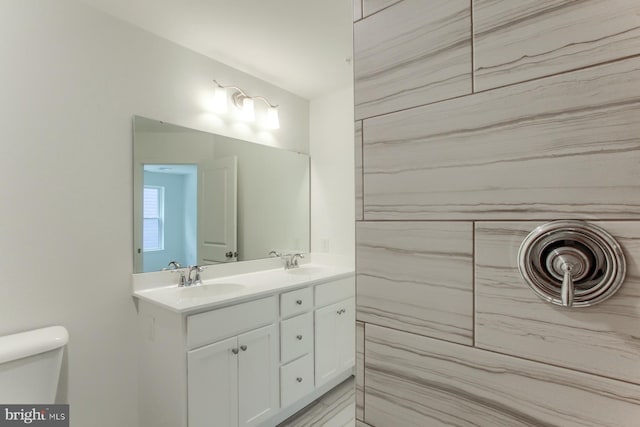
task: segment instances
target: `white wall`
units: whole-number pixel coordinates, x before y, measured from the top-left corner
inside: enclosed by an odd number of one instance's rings
[[[352,263],[354,259],[355,234],[354,181],[354,135],[353,88],[346,88],[311,101],[310,114],[311,194],[311,252],[326,252],[347,256]]]
[[[1,153],[0,158],[0,197],[3,215],[0,221],[0,335],[53,324],[66,325],[71,335],[60,398],[71,403],[71,426],[137,427],[135,306],[131,294],[132,249],[132,116],[136,114],[198,129],[308,152],[308,101],[160,39],[71,0],[42,1],[30,0],[0,0],[0,80],[2,87],[0,102]],[[243,129],[204,112],[203,99],[212,92],[211,79],[215,78],[265,96],[281,107],[281,129],[270,134]]]

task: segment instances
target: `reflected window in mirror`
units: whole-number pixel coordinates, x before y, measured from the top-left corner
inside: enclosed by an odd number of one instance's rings
[[[163,202],[164,187],[156,186],[144,185],[143,206],[143,252],[155,251],[164,249],[163,240],[164,231],[163,220],[164,205]]]
[[[185,164],[143,164],[143,185],[144,189],[143,202],[143,265],[142,272],[148,272],[157,271],[168,266],[168,262],[175,261],[182,265],[196,265],[196,229],[195,224],[197,217],[197,166]]]

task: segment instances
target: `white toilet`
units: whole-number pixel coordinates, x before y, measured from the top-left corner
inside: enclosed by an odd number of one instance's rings
[[[0,337],[0,404],[48,404],[55,403],[55,400],[64,348],[68,341],[68,332],[63,326],[53,326],[21,333]]]

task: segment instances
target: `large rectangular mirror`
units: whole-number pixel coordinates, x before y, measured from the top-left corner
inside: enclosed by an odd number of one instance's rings
[[[310,243],[309,157],[303,154],[191,129],[137,116],[134,120],[133,166],[134,220],[134,273],[159,271],[174,260],[182,265],[205,265],[252,260],[269,257],[269,251],[287,249],[308,252]]]

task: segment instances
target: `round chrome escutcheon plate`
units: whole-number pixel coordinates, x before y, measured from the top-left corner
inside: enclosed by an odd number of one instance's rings
[[[552,222],[539,226],[528,235],[521,244],[518,255],[518,264],[521,275],[534,292],[544,300],[557,305],[572,307],[587,307],[601,302],[612,296],[623,283],[626,273],[626,263],[622,249],[616,240],[605,230],[590,223],[574,220],[561,220]]]

